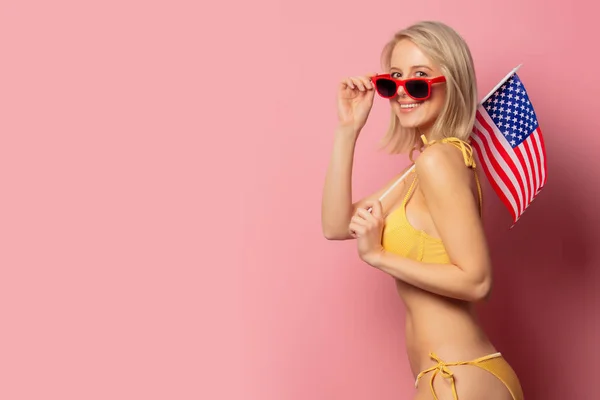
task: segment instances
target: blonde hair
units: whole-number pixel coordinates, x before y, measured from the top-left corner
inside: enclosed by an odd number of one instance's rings
[[[398,42],[404,39],[409,39],[421,49],[433,62],[439,66],[446,79],[446,100],[442,110],[432,127],[429,138],[433,140],[445,137],[456,137],[466,141],[470,136],[478,103],[475,71],[471,54],[466,42],[455,30],[440,22],[430,21],[422,21],[396,33],[391,41],[386,44],[382,52],[381,59],[382,66],[385,71],[390,71],[391,57],[393,50]],[[391,153],[399,153],[422,147],[418,133],[418,129],[408,128],[403,128],[392,109],[389,129],[380,144]]]

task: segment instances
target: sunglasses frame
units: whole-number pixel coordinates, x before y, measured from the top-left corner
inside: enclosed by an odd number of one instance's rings
[[[432,92],[431,88],[432,84],[446,82],[445,76],[440,76],[432,78],[425,78],[419,77],[404,79],[404,80],[391,77],[391,74],[379,74],[370,78],[374,85],[377,92],[381,97],[388,99],[395,97],[397,93],[399,87],[403,87],[405,93],[411,98],[418,101],[424,101],[430,98]],[[406,87],[406,82],[413,82],[415,81],[422,81],[426,83],[428,88],[428,93],[426,97],[420,98],[412,96],[408,91]],[[384,96],[377,88],[377,80],[390,80],[396,84],[396,90],[392,96]]]

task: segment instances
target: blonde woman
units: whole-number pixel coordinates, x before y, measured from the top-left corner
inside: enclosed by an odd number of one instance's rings
[[[326,177],[322,201],[322,229],[326,238],[332,240],[356,239],[359,257],[366,263],[392,276],[398,292],[406,307],[406,339],[408,359],[416,381],[416,400],[434,399],[475,400],[523,400],[523,394],[517,375],[479,326],[472,304],[486,298],[492,288],[492,267],[481,219],[481,191],[469,139],[478,101],[473,61],[466,43],[453,29],[442,23],[425,21],[399,31],[382,51],[383,74],[343,78],[338,91],[338,112],[339,124],[335,133],[334,147]],[[352,165],[356,141],[368,117],[376,93],[390,101],[391,122],[383,143],[393,153],[407,153],[412,161],[415,148],[421,152],[408,168],[375,193],[353,203],[351,193]]]

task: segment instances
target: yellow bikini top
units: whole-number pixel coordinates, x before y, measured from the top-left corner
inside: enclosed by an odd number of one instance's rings
[[[441,239],[433,237],[424,232],[413,227],[406,218],[406,206],[413,192],[417,182],[417,175],[414,171],[414,164],[411,168],[414,178],[400,206],[387,215],[382,236],[382,246],[386,251],[419,261],[433,263],[451,263]],[[482,196],[481,187],[475,169],[476,165],[474,159],[472,147],[466,142],[454,137],[440,139],[439,143],[451,143],[462,152],[464,161],[466,166],[473,169],[478,190],[480,215],[482,211]],[[425,136],[420,136],[426,146],[433,145],[436,141],[428,142]],[[405,173],[392,187],[401,181],[406,175]]]

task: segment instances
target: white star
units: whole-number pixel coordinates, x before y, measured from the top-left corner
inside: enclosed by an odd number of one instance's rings
[[[508,101],[507,104],[508,106],[512,106],[513,105],[512,101]],[[509,99],[511,96],[513,95],[509,95]]]
[[[521,86],[521,82],[519,81],[518,81],[514,83],[518,86]]]
[[[513,147],[516,143],[514,140],[511,140],[510,142]]]
[[[494,113],[492,116],[492,119],[496,119],[497,118],[497,114]]]
[[[500,127],[504,124],[500,121],[499,123],[498,123],[499,128]]]
[[[518,135],[519,142],[520,141],[522,140],[522,135]]]

